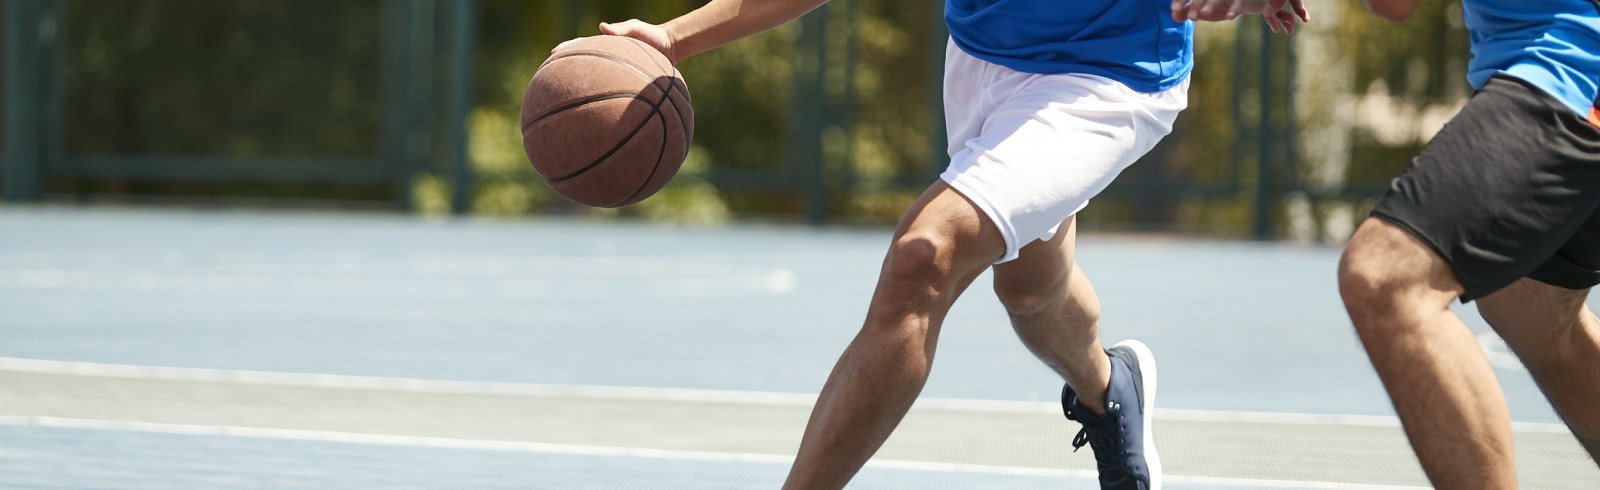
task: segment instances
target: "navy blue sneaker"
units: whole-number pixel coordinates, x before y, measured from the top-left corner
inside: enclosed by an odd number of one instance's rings
[[[1081,423],[1083,428],[1072,441],[1075,451],[1085,445],[1091,446],[1096,458],[1101,488],[1108,490],[1157,490],[1161,488],[1161,467],[1152,436],[1152,411],[1156,390],[1156,365],[1148,347],[1135,340],[1126,340],[1107,350],[1111,365],[1111,374],[1103,414],[1098,416],[1079,404],[1076,394],[1068,387],[1063,389],[1062,402],[1066,417]]]

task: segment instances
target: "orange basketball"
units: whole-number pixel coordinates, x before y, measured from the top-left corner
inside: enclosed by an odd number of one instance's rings
[[[679,72],[662,53],[641,41],[621,36],[598,36],[579,39],[556,51],[541,65],[528,84],[520,111],[524,149],[534,168],[556,193],[576,203],[598,207],[618,207],[636,203],[660,190],[675,175],[688,153],[693,131],[693,116],[688,89]]]

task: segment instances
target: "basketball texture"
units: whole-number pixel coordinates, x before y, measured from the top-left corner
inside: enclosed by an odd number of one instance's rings
[[[693,113],[686,84],[674,66],[656,49],[638,40],[620,36],[597,36],[579,39],[556,51],[541,65],[528,84],[522,104],[521,117],[524,149],[534,168],[556,193],[576,203],[597,207],[618,207],[636,203],[660,190],[675,175],[688,153],[693,131]]]

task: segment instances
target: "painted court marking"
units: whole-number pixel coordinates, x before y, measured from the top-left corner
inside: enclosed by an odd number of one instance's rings
[[[715,257],[683,257],[663,259],[604,256],[594,257],[431,256],[400,259],[354,254],[333,254],[328,261],[261,262],[266,252],[222,251],[194,254],[176,250],[138,251],[85,250],[81,251],[0,251],[0,288],[138,291],[178,291],[200,294],[335,298],[434,299],[599,299],[615,297],[619,289],[641,298],[714,298],[788,294],[798,289],[798,274],[786,268],[733,264]]]
[[[266,439],[458,449],[513,451],[590,456],[771,464],[789,464],[791,457],[765,454],[671,450],[644,448],[595,446],[388,435],[225,426],[212,426],[44,417],[0,416],[0,425],[92,430],[125,431],[180,435],[237,437]],[[1021,467],[873,459],[867,463],[868,467],[919,471],[1091,479],[1096,477],[1095,472]],[[1412,490],[1426,487],[1209,477],[1165,475],[1165,481],[1182,484],[1199,484],[1241,487],[1297,488],[1325,490]]]
[[[395,391],[402,392],[658,401],[725,403],[809,407],[815,403],[815,395],[793,393],[675,388],[542,384],[441,380],[386,377],[148,366],[0,357],[0,370],[35,373],[153,380]],[[1155,418],[1163,420],[1227,423],[1252,423],[1366,427],[1400,427],[1398,417],[1384,416],[1159,409]],[[917,408],[977,412],[1010,413],[1059,413],[1060,407],[1056,403],[961,399],[923,398],[915,402]],[[1560,424],[1513,422],[1513,429],[1524,432],[1567,434],[1567,428]]]

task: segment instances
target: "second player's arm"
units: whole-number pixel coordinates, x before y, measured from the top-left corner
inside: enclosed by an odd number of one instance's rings
[[[1185,20],[1200,21],[1218,21],[1231,20],[1244,15],[1261,15],[1266,23],[1273,31],[1291,35],[1297,30],[1297,22],[1310,22],[1310,16],[1304,5],[1304,0],[1171,0],[1171,13],[1173,20],[1181,22]]]

